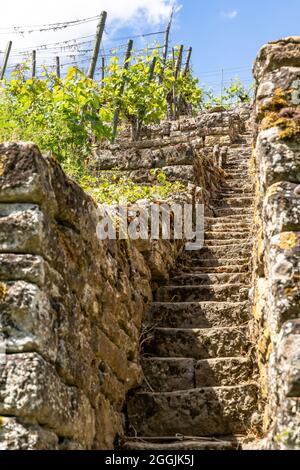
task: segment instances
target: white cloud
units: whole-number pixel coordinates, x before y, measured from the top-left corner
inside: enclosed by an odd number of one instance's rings
[[[152,31],[165,25],[169,16],[174,3],[179,8],[178,0],[89,0],[85,2],[81,0],[53,0],[49,1],[33,0],[10,0],[2,9],[0,17],[0,51],[4,49],[8,40],[13,40],[13,51],[17,48],[25,48],[40,44],[51,43],[88,35],[94,34],[96,27],[96,22],[76,26],[54,32],[36,32],[22,36],[15,34],[4,34],[3,27],[54,23],[84,18],[97,15],[103,10],[108,11],[108,21],[106,30],[111,34],[122,28],[130,29],[131,34]]]
[[[226,12],[221,12],[221,16],[226,19],[232,20],[236,18],[238,16],[238,12],[237,10],[234,10]]]

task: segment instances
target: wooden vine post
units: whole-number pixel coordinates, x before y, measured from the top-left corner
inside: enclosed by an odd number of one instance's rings
[[[88,73],[88,78],[93,79],[94,77],[98,59],[101,43],[105,27],[107,16],[107,12],[103,11],[100,16],[100,18],[99,22],[97,26],[96,38],[92,57]]]
[[[155,68],[157,61],[157,57],[153,57],[149,71],[148,82],[150,84],[154,78]],[[144,118],[144,114],[139,120],[138,118],[136,134],[134,137],[134,140],[138,140],[140,136],[142,128]]]
[[[33,50],[32,53],[32,78],[35,78],[36,76],[36,50]]]
[[[187,59],[186,61],[185,68],[183,74],[184,76],[188,76],[187,75],[190,69],[190,64],[192,53],[192,47],[190,47],[188,51]]]
[[[105,59],[103,56],[101,62],[102,62],[101,71],[101,86],[102,90],[104,88],[105,72]]]
[[[61,76],[61,72],[60,61],[60,57],[58,56],[56,56],[56,72],[57,78],[59,78],[60,80]]]
[[[162,85],[164,72],[167,61],[169,45],[169,40],[170,32],[172,24],[174,12],[174,8],[173,6],[171,14],[170,19],[165,32],[165,36],[163,52],[163,69],[160,77],[159,78],[159,83]]]
[[[113,119],[112,128],[112,134],[111,143],[114,143],[116,137],[119,120],[120,109],[119,104],[117,104],[114,115]],[[133,42],[134,41],[130,40],[128,42],[126,54],[124,63],[123,68],[123,70],[128,70],[131,57],[131,55],[133,47]],[[123,81],[120,88],[118,95],[120,97],[123,95],[125,87],[125,82]]]
[[[179,77],[181,71],[183,55],[183,45],[180,45],[178,55],[177,61],[176,63],[174,76],[175,80],[173,90],[173,103],[174,109],[173,116],[175,120],[178,116],[177,98],[176,93],[176,83]]]
[[[8,61],[10,54],[12,46],[12,41],[9,41],[6,49],[5,53],[1,70],[0,76],[0,80],[2,80],[4,78],[8,62]]]

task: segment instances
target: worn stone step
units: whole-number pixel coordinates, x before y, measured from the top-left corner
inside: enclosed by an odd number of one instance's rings
[[[251,418],[256,409],[257,397],[257,387],[254,383],[232,387],[215,387],[203,388],[186,391],[163,393],[142,392],[136,394],[128,400],[127,409],[129,421],[135,430],[138,436],[174,436],[179,433],[189,436],[192,430],[193,436],[222,436],[234,433],[244,433],[249,430]]]
[[[253,214],[253,208],[239,207],[228,207],[222,208],[214,207],[214,211],[216,215],[220,217],[224,216],[225,217],[233,215],[245,216],[245,215],[249,217]]]
[[[222,183],[222,189],[225,188],[235,188],[239,189],[243,188],[249,190],[254,190],[254,185],[249,180],[249,175],[247,179],[225,179],[227,180]]]
[[[244,357],[224,358],[207,359],[198,361],[194,359],[186,358],[155,358],[142,359],[142,366],[144,375],[146,379],[143,387],[147,392],[150,386],[152,391],[168,392],[179,390],[187,390],[195,388],[222,386],[232,386],[244,383],[248,381],[253,369],[252,363],[249,359]]]
[[[182,266],[180,269],[185,273],[198,273],[213,274],[230,273],[234,274],[243,273],[249,273],[249,262],[244,263],[246,264],[238,265],[229,265],[210,267],[201,266],[199,262],[198,259],[194,266]]]
[[[202,329],[163,328],[161,327],[153,329],[149,337],[144,339],[144,354],[148,356],[161,357],[187,357],[197,359],[204,359],[220,357],[235,357],[247,354],[249,343],[247,337],[247,327],[217,327]]]
[[[220,188],[219,193],[221,198],[222,197],[236,197],[240,195],[243,196],[250,197],[254,197],[254,193],[253,189],[236,188]]]
[[[225,222],[220,222],[222,221],[216,222],[214,218],[213,220],[215,221],[205,221],[205,235],[210,232],[226,233],[228,232],[233,233],[231,232],[242,233],[246,233],[246,234],[250,232],[253,226],[254,225],[249,222],[237,221],[232,222],[232,221],[227,223]]]
[[[249,321],[250,317],[250,308],[247,302],[218,302],[211,301],[207,302],[155,302],[147,309],[146,316],[146,322],[150,325],[173,328],[196,328],[201,329],[213,327],[232,327]]]
[[[249,174],[245,172],[240,171],[236,172],[230,172],[226,171],[225,178],[226,183],[231,180],[244,182],[242,183],[248,182],[249,178]]]
[[[135,439],[127,441],[122,445],[122,450],[141,451],[164,451],[168,452],[190,450],[201,451],[216,450],[214,451],[229,450],[236,450],[239,448],[239,444],[234,440],[211,440],[208,438],[202,438],[202,440],[200,435],[199,438],[184,438],[181,440],[167,441],[161,438],[161,442],[152,442],[144,439]]]
[[[196,266],[194,262],[194,266],[197,267],[205,268],[212,267],[229,267],[239,265],[249,264],[249,257],[244,256],[246,257],[234,258],[222,258],[218,259],[214,258],[196,258],[198,259],[192,258],[186,259],[185,261],[189,261],[192,259],[196,261]],[[187,270],[189,267],[187,264],[186,266]],[[183,261],[182,261],[183,264],[185,262]]]
[[[251,360],[247,357],[234,357],[232,358],[220,358],[208,359],[197,361],[195,369],[195,384],[196,388],[204,387],[227,386],[233,386],[248,382],[253,372],[253,365]]]
[[[225,170],[228,169],[226,168],[235,170],[236,169],[248,170],[249,166],[249,161],[245,159],[244,160],[240,160],[229,158],[227,158],[226,162],[223,167]]]
[[[247,300],[249,289],[243,284],[227,284],[221,285],[191,286],[165,286],[158,289],[156,295],[156,301],[165,302],[173,301],[177,302],[212,301],[231,301],[238,302]]]
[[[229,244],[227,245],[205,247],[200,250],[195,251],[191,252],[185,252],[184,259],[215,258],[242,258],[250,255],[252,250],[253,244],[252,242],[248,243],[243,243],[232,245]]]
[[[205,225],[210,223],[215,224],[241,224],[239,223],[245,224],[245,223],[249,225],[249,224],[253,226],[253,219],[252,215],[250,216],[239,214],[240,215],[236,214],[235,215],[223,216],[205,217],[204,221]]]
[[[250,196],[236,196],[232,197],[224,197],[212,200],[211,203],[216,206],[229,207],[252,207],[254,203],[254,197]]]
[[[195,359],[187,358],[144,358],[142,361],[142,368],[146,380],[142,387],[147,391],[147,387],[151,387],[152,391],[159,391],[163,392],[170,391],[194,389],[195,387],[195,373],[197,361]]]
[[[236,230],[236,226],[227,227],[224,231],[224,227],[222,227],[223,231],[219,230],[214,226],[212,226],[211,228],[210,226],[210,231],[206,231],[205,234],[205,239],[208,240],[231,240],[233,239],[238,241],[240,239],[247,239],[250,235],[249,231],[249,227],[248,225],[248,230],[240,231],[236,231],[232,230],[234,229]]]
[[[209,247],[213,246],[232,245],[237,245],[242,242],[244,241],[251,240],[251,237],[249,233],[248,236],[249,237],[242,239],[231,238],[223,239],[219,239],[205,240],[204,245],[204,246]]]
[[[207,273],[203,274],[187,273],[181,273],[173,277],[169,281],[170,285],[197,285],[224,284],[250,284],[250,278],[249,274],[243,274],[239,273],[235,274],[228,273],[212,274]]]
[[[159,302],[194,302],[214,300],[223,301],[242,302],[248,299],[249,288],[243,284],[222,284],[218,285],[194,286],[169,286],[161,287],[157,290],[156,299]]]

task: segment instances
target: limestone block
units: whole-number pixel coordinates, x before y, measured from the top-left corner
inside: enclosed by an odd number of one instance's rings
[[[286,182],[281,182],[274,184],[268,188],[264,202],[263,211],[264,231],[268,240],[273,236],[281,232],[294,231],[300,231],[300,185]]]
[[[36,424],[30,424],[21,418],[9,417],[0,417],[0,450],[58,450],[58,442],[59,440],[55,433],[51,430],[47,430],[44,426],[40,426]]]
[[[258,55],[254,65],[253,72],[257,81],[261,81],[262,79],[267,73],[283,67],[291,66],[296,67],[300,67],[300,36],[295,36],[282,39],[278,41],[268,43],[267,45],[263,46]]]
[[[271,129],[265,130],[259,133],[256,148],[256,153],[258,160],[260,175],[260,183],[262,192],[267,187],[279,181],[289,181],[295,183],[300,183],[300,147],[292,143],[288,143],[278,140],[279,135],[279,131],[276,127]]]
[[[267,74],[263,78],[259,83],[257,91],[256,104],[259,109],[262,106],[269,107],[275,95],[276,90],[282,90],[283,95],[289,104],[296,106],[300,104],[300,101],[298,96],[299,92],[300,74],[300,68],[291,66],[292,67],[283,67]]]
[[[38,422],[51,428],[59,435],[72,438],[81,442],[87,448],[91,447],[95,433],[94,420],[94,412],[88,400],[78,388],[65,385],[60,379],[56,372],[54,367],[37,354],[25,354],[21,355],[8,355],[6,363],[0,368],[0,414],[23,417],[32,422]]]
[[[55,361],[57,357],[58,340],[57,333],[57,313],[50,303],[46,293],[41,290],[34,284],[30,284],[23,281],[6,283],[7,289],[7,293],[5,297],[1,302],[0,330],[6,339],[6,348],[9,353],[20,353],[26,351],[35,351],[39,352],[45,357],[50,360]]]
[[[300,280],[300,232],[284,232],[273,237],[270,241],[270,246],[266,261],[267,275],[269,277],[271,290],[270,295],[270,306],[268,322],[270,329],[278,334],[281,327],[287,320],[298,318],[299,314],[300,296],[300,290],[299,286]]]
[[[47,161],[41,157],[40,153],[36,145],[29,143],[6,143],[0,145],[0,189],[0,202],[32,203],[46,205],[54,214],[57,209],[55,197],[49,176],[50,172],[51,160]]]

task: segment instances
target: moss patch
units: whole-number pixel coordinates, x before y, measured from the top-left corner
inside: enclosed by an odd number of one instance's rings
[[[268,129],[274,127],[278,127],[280,130],[279,139],[288,141],[293,140],[300,143],[300,107],[290,107],[288,100],[281,89],[276,89],[273,97],[269,103],[261,107],[261,111],[263,112],[263,117],[261,127],[263,129]]]

